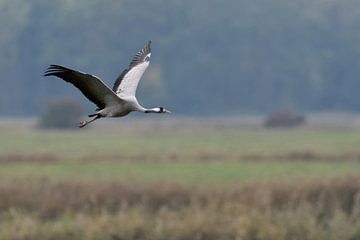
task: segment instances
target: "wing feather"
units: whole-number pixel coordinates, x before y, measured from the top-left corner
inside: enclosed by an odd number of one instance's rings
[[[55,76],[60,78],[67,82],[72,84],[82,92],[85,97],[95,104],[96,104],[99,109],[103,109],[108,103],[117,101],[121,101],[117,95],[98,78],[92,75],[77,71],[58,65],[50,65],[44,75],[45,76]]]
[[[129,67],[124,70],[116,80],[113,86],[112,90],[118,95],[135,96],[136,90],[139,82],[143,74],[149,65],[150,58],[151,54],[151,41],[148,42],[133,58],[129,65]]]

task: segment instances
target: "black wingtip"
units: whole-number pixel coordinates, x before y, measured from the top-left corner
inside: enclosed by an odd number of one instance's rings
[[[43,75],[44,77],[52,75],[53,70],[54,71],[53,67],[55,66],[53,65],[49,65]]]
[[[45,71],[43,76],[48,76],[57,75],[55,74],[60,73],[67,70],[65,67],[58,65],[52,64],[45,70],[47,71]]]
[[[44,76],[50,76],[54,74],[57,70],[57,65],[52,65],[54,64],[50,65],[49,65],[44,73],[43,77]]]
[[[148,52],[151,52],[151,45],[152,41],[150,40],[149,40],[146,45],[145,48],[149,49],[148,50]]]

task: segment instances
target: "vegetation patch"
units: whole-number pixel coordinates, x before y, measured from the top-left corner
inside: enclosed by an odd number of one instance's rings
[[[277,182],[244,184],[230,187],[194,187],[166,183],[136,184],[128,182],[103,182],[93,183],[77,181],[50,182],[46,179],[36,181],[27,179],[14,181],[0,181],[0,222],[2,226],[0,233],[1,239],[144,239],[221,239],[341,239],[355,239],[359,236],[360,218],[360,177],[348,177],[327,180],[305,181],[298,183]]]

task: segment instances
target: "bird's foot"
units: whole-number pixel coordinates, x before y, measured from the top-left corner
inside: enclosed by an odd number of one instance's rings
[[[79,128],[81,128],[87,125],[88,122],[86,121],[80,121],[79,126]]]

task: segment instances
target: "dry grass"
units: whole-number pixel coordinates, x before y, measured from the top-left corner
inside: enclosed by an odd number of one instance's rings
[[[12,163],[27,163],[31,162],[44,163],[50,163],[58,161],[60,158],[54,154],[50,153],[38,153],[26,154],[14,153],[12,154],[0,155],[0,162],[1,164]]]
[[[100,122],[95,128],[84,131],[67,132],[53,131],[36,131],[20,128],[15,130],[3,128],[0,140],[0,162],[2,166],[0,181],[0,240],[71,239],[118,240],[122,239],[167,240],[210,240],[214,239],[261,240],[308,240],[331,239],[360,240],[360,177],[346,175],[356,173],[360,157],[359,146],[359,129],[302,129],[287,131],[235,128],[206,126],[200,129],[162,123],[139,124],[129,129],[118,122],[102,131]],[[240,179],[252,179],[247,182]]]
[[[309,150],[298,150],[287,153],[279,154],[233,154],[208,151],[200,151],[192,153],[186,156],[176,153],[158,154],[123,154],[119,153],[107,154],[99,154],[93,153],[76,158],[65,159],[59,154],[42,152],[28,153],[27,154],[21,153],[13,153],[0,155],[0,164],[15,163],[27,163],[31,162],[44,163],[53,163],[58,161],[87,162],[111,161],[118,162],[148,162],[152,163],[159,162],[177,162],[187,160],[187,161],[202,162],[226,161],[230,162],[247,161],[307,161],[312,162],[316,161],[329,162],[360,161],[360,152],[351,152],[336,154],[324,154]]]
[[[167,183],[140,184],[109,182],[96,183],[82,182],[50,182],[46,179],[34,180],[0,181],[0,218],[1,226],[0,239],[165,239],[169,240],[178,239],[293,239],[360,239],[360,177],[349,177],[329,180],[316,180],[294,184],[278,182],[266,183],[256,183],[222,188],[218,187],[193,187]]]

